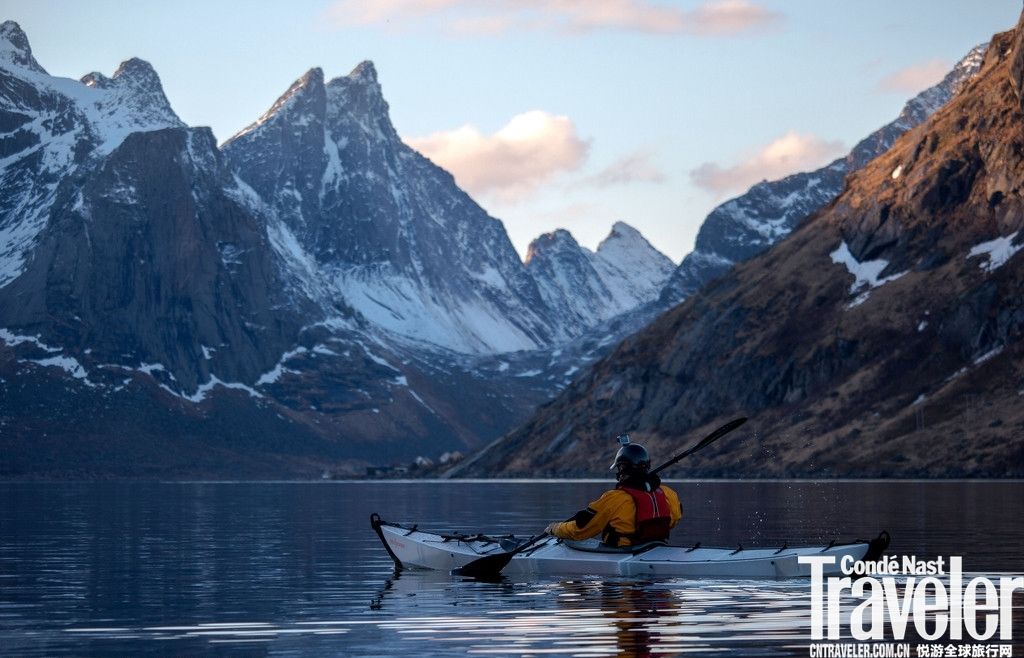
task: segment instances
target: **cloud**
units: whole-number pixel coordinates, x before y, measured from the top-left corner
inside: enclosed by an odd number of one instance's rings
[[[461,0],[341,0],[330,4],[325,13],[325,17],[332,23],[339,26],[360,25],[368,25],[388,22],[397,19],[403,21],[414,21],[422,17],[442,12],[459,4]]]
[[[484,135],[476,126],[466,125],[454,130],[406,140],[409,145],[452,173],[459,185],[472,194],[491,195],[505,201],[516,201],[529,195],[541,185],[561,173],[575,171],[584,163],[589,150],[589,143],[578,136],[574,125],[568,117],[554,115],[541,111],[532,111],[515,116],[493,135]]]
[[[620,158],[596,174],[583,179],[579,185],[584,186],[605,187],[636,182],[659,183],[664,183],[667,179],[664,173],[655,165],[649,152],[639,151]]]
[[[951,64],[941,59],[934,59],[929,61],[913,65],[900,70],[886,77],[880,81],[877,87],[879,91],[888,93],[915,94],[941,81],[951,68]]]
[[[844,153],[846,149],[840,141],[827,141],[816,136],[791,131],[761,149],[743,161],[733,166],[723,167],[715,163],[705,163],[690,172],[691,180],[698,186],[719,196],[748,189],[752,185],[763,180],[775,180],[794,173],[816,169]]]
[[[709,2],[690,13],[688,22],[691,33],[707,36],[725,36],[760,30],[776,25],[781,19],[782,15],[768,10],[745,0],[721,0],[716,2]]]
[[[665,3],[648,0],[469,0],[337,0],[327,10],[325,16],[328,22],[338,27],[384,25],[399,29],[408,29],[439,26],[446,31],[465,35],[486,36],[512,31],[550,31],[572,34],[586,34],[601,30],[671,35],[726,36],[757,32],[777,25],[783,16],[747,0],[709,0],[694,10],[687,10]]]

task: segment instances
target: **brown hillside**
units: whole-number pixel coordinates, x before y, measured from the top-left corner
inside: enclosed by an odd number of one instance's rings
[[[981,71],[942,111],[898,140],[892,149],[849,178],[844,193],[773,249],[741,265],[622,344],[528,422],[463,465],[456,475],[584,474],[605,472],[616,433],[627,431],[665,457],[730,417],[748,415],[752,422],[716,447],[694,457],[675,474],[727,476],[1024,476],[1024,250],[995,265],[1024,244],[1024,113],[1022,109],[1024,26],[1014,30],[994,36]],[[839,259],[844,248],[863,270],[878,260],[880,285],[851,290],[856,278]],[[971,256],[972,248],[999,239],[996,253]]]

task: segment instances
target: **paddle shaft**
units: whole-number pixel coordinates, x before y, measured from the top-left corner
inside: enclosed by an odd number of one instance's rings
[[[651,471],[650,474],[656,474],[665,469],[675,464],[687,456],[696,452],[701,449],[742,425],[747,421],[747,417],[740,417],[720,427],[703,439],[695,446],[680,453]]]

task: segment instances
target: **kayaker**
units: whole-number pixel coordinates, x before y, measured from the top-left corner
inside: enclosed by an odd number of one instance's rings
[[[615,470],[618,484],[568,521],[551,523],[546,529],[548,533],[558,538],[578,541],[601,535],[603,545],[614,547],[632,546],[653,541],[667,541],[671,529],[681,520],[682,513],[678,495],[670,488],[662,484],[658,475],[649,473],[650,459],[647,450],[640,444],[628,443],[618,450],[610,470]]]

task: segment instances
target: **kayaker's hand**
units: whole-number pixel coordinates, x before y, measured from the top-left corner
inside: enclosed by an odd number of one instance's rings
[[[557,522],[552,522],[545,528],[545,532],[550,535],[554,536],[554,528],[560,524]]]

